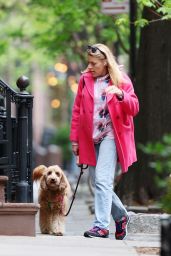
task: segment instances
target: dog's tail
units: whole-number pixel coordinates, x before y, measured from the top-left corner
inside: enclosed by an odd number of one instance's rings
[[[38,180],[42,177],[44,172],[47,168],[45,165],[40,165],[34,169],[32,175],[32,177],[33,181],[37,181]]]

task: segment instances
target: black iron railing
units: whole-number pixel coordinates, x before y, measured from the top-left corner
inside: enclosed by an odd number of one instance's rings
[[[28,85],[29,85],[29,81],[27,77],[23,76],[17,80],[17,85],[21,92],[16,92],[8,85],[4,81],[0,80],[0,175],[6,175],[9,179],[6,190],[6,200],[9,202],[33,202],[33,191],[31,178],[32,166],[32,118],[33,96],[29,94],[25,90]],[[15,112],[14,116],[11,112]]]

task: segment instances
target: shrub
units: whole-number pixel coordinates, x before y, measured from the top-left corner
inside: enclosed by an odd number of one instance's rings
[[[171,162],[171,134],[166,134],[168,135],[164,135],[161,141],[162,142],[158,142],[152,143],[150,142],[145,145],[140,144],[139,147],[144,153],[149,155],[152,156],[152,160],[149,164],[149,166],[155,170],[157,174],[156,179],[157,184],[159,188],[164,190],[164,192],[161,198],[160,202],[162,207],[167,213],[171,213]]]

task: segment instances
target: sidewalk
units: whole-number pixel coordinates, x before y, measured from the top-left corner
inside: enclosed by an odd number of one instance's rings
[[[61,237],[57,237],[48,235],[44,235],[40,234],[38,223],[38,217],[37,215],[36,227],[37,233],[36,237],[16,237],[0,236],[0,256],[45,256],[49,255],[72,256],[105,256],[141,256],[151,256],[148,254],[139,254],[135,248],[136,247],[160,247],[159,238],[159,234],[143,234],[145,233],[137,234],[128,234],[126,240],[119,241],[114,239],[114,224],[111,220],[110,231],[110,239],[91,238],[87,238],[83,237],[84,231],[90,228],[93,220],[93,215],[91,215],[88,209],[87,200],[91,199],[89,195],[81,196],[78,190],[79,196],[76,196],[70,215],[66,218],[66,232],[65,236]]]

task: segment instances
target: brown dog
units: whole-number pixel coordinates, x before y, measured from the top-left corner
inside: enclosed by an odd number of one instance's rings
[[[43,165],[40,165],[33,170],[33,181],[40,180],[40,187],[39,191],[38,200],[40,207],[39,221],[41,233],[46,234],[51,234],[61,236],[64,234],[65,224],[65,215],[67,211],[68,206],[68,200],[71,194],[70,185],[64,173],[61,168],[57,165],[47,167]]]

